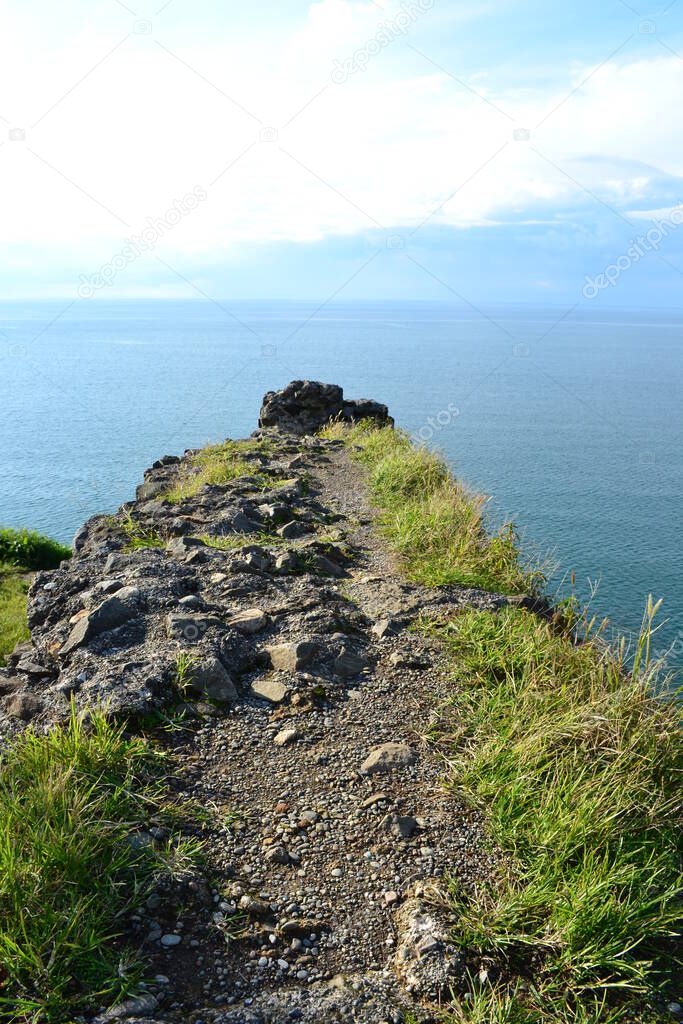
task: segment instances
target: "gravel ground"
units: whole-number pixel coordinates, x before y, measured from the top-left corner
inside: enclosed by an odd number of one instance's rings
[[[447,614],[465,606],[496,607],[506,598],[452,587],[436,592],[406,583],[377,535],[361,471],[337,443],[307,441],[298,471],[305,472],[311,495],[332,519],[347,556],[345,575],[337,579],[261,576],[243,602],[269,615],[261,640],[268,645],[311,643],[339,651],[331,669],[312,663],[297,671],[255,670],[240,681],[244,695],[230,710],[208,715],[195,727],[172,733],[167,741],[179,766],[175,782],[179,797],[195,801],[210,813],[200,830],[206,842],[208,886],[195,879],[157,894],[131,921],[161,981],[149,988],[168,1020],[336,1020],[399,1021],[408,1005],[426,1021],[463,969],[457,951],[448,945],[446,919],[436,891],[447,873],[469,884],[491,872],[491,858],[483,849],[481,824],[451,797],[443,786],[444,761],[432,736],[451,685],[437,644],[405,629],[418,613]],[[424,978],[419,971],[437,953],[439,970]],[[409,934],[415,916],[427,915],[417,939]],[[383,744],[393,745],[373,764],[363,764]],[[260,684],[272,700],[259,699],[251,688]]]

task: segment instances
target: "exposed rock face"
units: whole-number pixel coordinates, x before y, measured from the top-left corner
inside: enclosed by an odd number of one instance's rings
[[[280,391],[266,393],[259,417],[259,427],[272,427],[282,431],[298,434],[314,433],[332,419],[339,418],[346,422],[356,422],[367,417],[382,425],[393,425],[393,419],[389,416],[387,406],[369,399],[344,400],[342,387],[312,381],[293,381]]]
[[[405,630],[418,614],[445,616],[467,606],[498,608],[508,598],[456,587],[427,590],[403,580],[378,540],[357,466],[348,460],[341,443],[306,434],[335,415],[390,422],[385,405],[344,402],[340,388],[295,381],[281,392],[266,395],[260,429],[239,454],[254,471],[173,504],[163,497],[179,475],[192,471],[194,451],[158,460],[119,517],[93,516],[76,535],[73,558],[54,571],[37,573],[29,594],[30,643],[19,645],[0,674],[0,740],[32,725],[40,731],[68,718],[72,699],[79,712],[101,706],[135,726],[138,716],[177,716],[183,725],[160,740],[173,748],[180,797],[208,812],[200,830],[212,881],[194,877],[178,895],[152,896],[125,925],[152,963],[148,976],[167,979],[102,1019],[163,1024],[282,1024],[286,1021],[382,1024],[434,1020],[418,1000],[444,999],[460,978],[461,958],[448,944],[448,922],[413,900],[416,879],[440,879],[448,870],[471,880],[479,863],[477,829],[455,815],[441,785],[442,757],[430,754],[419,717],[433,689],[445,705],[448,677],[435,667],[434,641]],[[153,546],[131,547],[124,526],[132,521]],[[135,839],[154,842],[155,821]]]

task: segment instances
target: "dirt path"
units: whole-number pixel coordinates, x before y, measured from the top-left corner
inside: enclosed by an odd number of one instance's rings
[[[411,975],[417,998],[439,999],[440,982],[459,968],[456,954],[437,937],[440,975],[421,978],[408,961],[420,955],[400,935],[401,905],[450,873],[467,882],[489,872],[478,824],[443,789],[444,761],[424,737],[450,687],[437,645],[405,629],[417,613],[445,614],[465,605],[493,607],[502,601],[488,594],[454,588],[437,592],[405,583],[378,536],[361,471],[336,444],[321,442],[305,448],[299,472],[305,472],[311,494],[342,533],[350,557],[342,579],[313,579],[303,587],[301,577],[266,580],[260,594],[249,599],[272,620],[266,643],[316,643],[338,650],[332,670],[312,666],[289,674],[286,699],[277,703],[252,698],[240,701],[228,714],[208,719],[195,731],[174,733],[171,743],[179,763],[182,795],[210,810],[224,826],[204,826],[210,872],[225,882],[179,918],[173,896],[146,909],[134,925],[148,936],[146,951],[155,950],[155,971],[169,980],[156,989],[173,1019],[188,1020],[253,1020],[320,1019],[398,1021],[409,1000],[395,973],[397,948],[403,943],[404,971]],[[378,764],[376,773],[366,774],[361,767],[373,750],[390,742],[397,766]],[[166,949],[157,947],[161,935],[181,935],[183,941]],[[421,937],[429,946],[431,922]],[[229,1016],[220,1008],[239,1005]],[[265,679],[259,670],[250,682]]]

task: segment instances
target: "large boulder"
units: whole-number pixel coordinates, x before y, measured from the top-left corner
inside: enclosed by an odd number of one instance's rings
[[[352,423],[364,419],[372,419],[379,425],[393,425],[393,419],[389,416],[387,406],[369,399],[344,400],[342,387],[314,381],[292,381],[279,391],[267,393],[264,397],[259,418],[259,428],[270,427],[286,432],[298,434],[314,433],[332,419],[338,418],[346,422]]]

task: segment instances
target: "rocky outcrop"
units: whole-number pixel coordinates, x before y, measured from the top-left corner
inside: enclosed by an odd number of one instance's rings
[[[422,739],[424,706],[446,705],[449,683],[433,641],[405,628],[418,616],[452,614],[464,606],[498,607],[507,597],[454,587],[428,590],[404,581],[377,538],[358,467],[348,460],[342,444],[310,433],[333,416],[391,422],[386,407],[374,402],[345,403],[340,387],[297,381],[265,397],[258,434],[238,450],[249,471],[223,485],[205,485],[193,496],[173,504],[164,497],[178,476],[192,471],[194,451],[155,462],[137,493],[115,516],[95,516],[77,533],[72,560],[36,576],[29,595],[30,643],[19,645],[0,674],[0,740],[32,724],[40,730],[66,719],[73,703],[79,712],[101,706],[130,724],[159,719],[169,727],[160,738],[176,759],[178,798],[206,810],[198,829],[207,856],[206,876],[162,885],[127,922],[133,946],[144,949],[156,981],[113,1019],[246,1024],[288,1021],[393,1022],[430,1019],[420,1006],[441,998],[462,975],[462,958],[448,943],[449,920],[416,902],[416,883],[436,882],[447,871],[471,882],[488,864],[475,820],[462,818],[441,786],[442,761]],[[162,831],[154,822],[135,841],[156,842]]]
[[[393,420],[389,415],[387,406],[369,399],[344,400],[342,387],[312,381],[293,381],[282,390],[266,393],[259,417],[259,427],[275,429],[296,434],[313,433],[332,420],[339,419],[345,422],[353,423],[365,419],[370,419],[380,425],[393,425]]]

